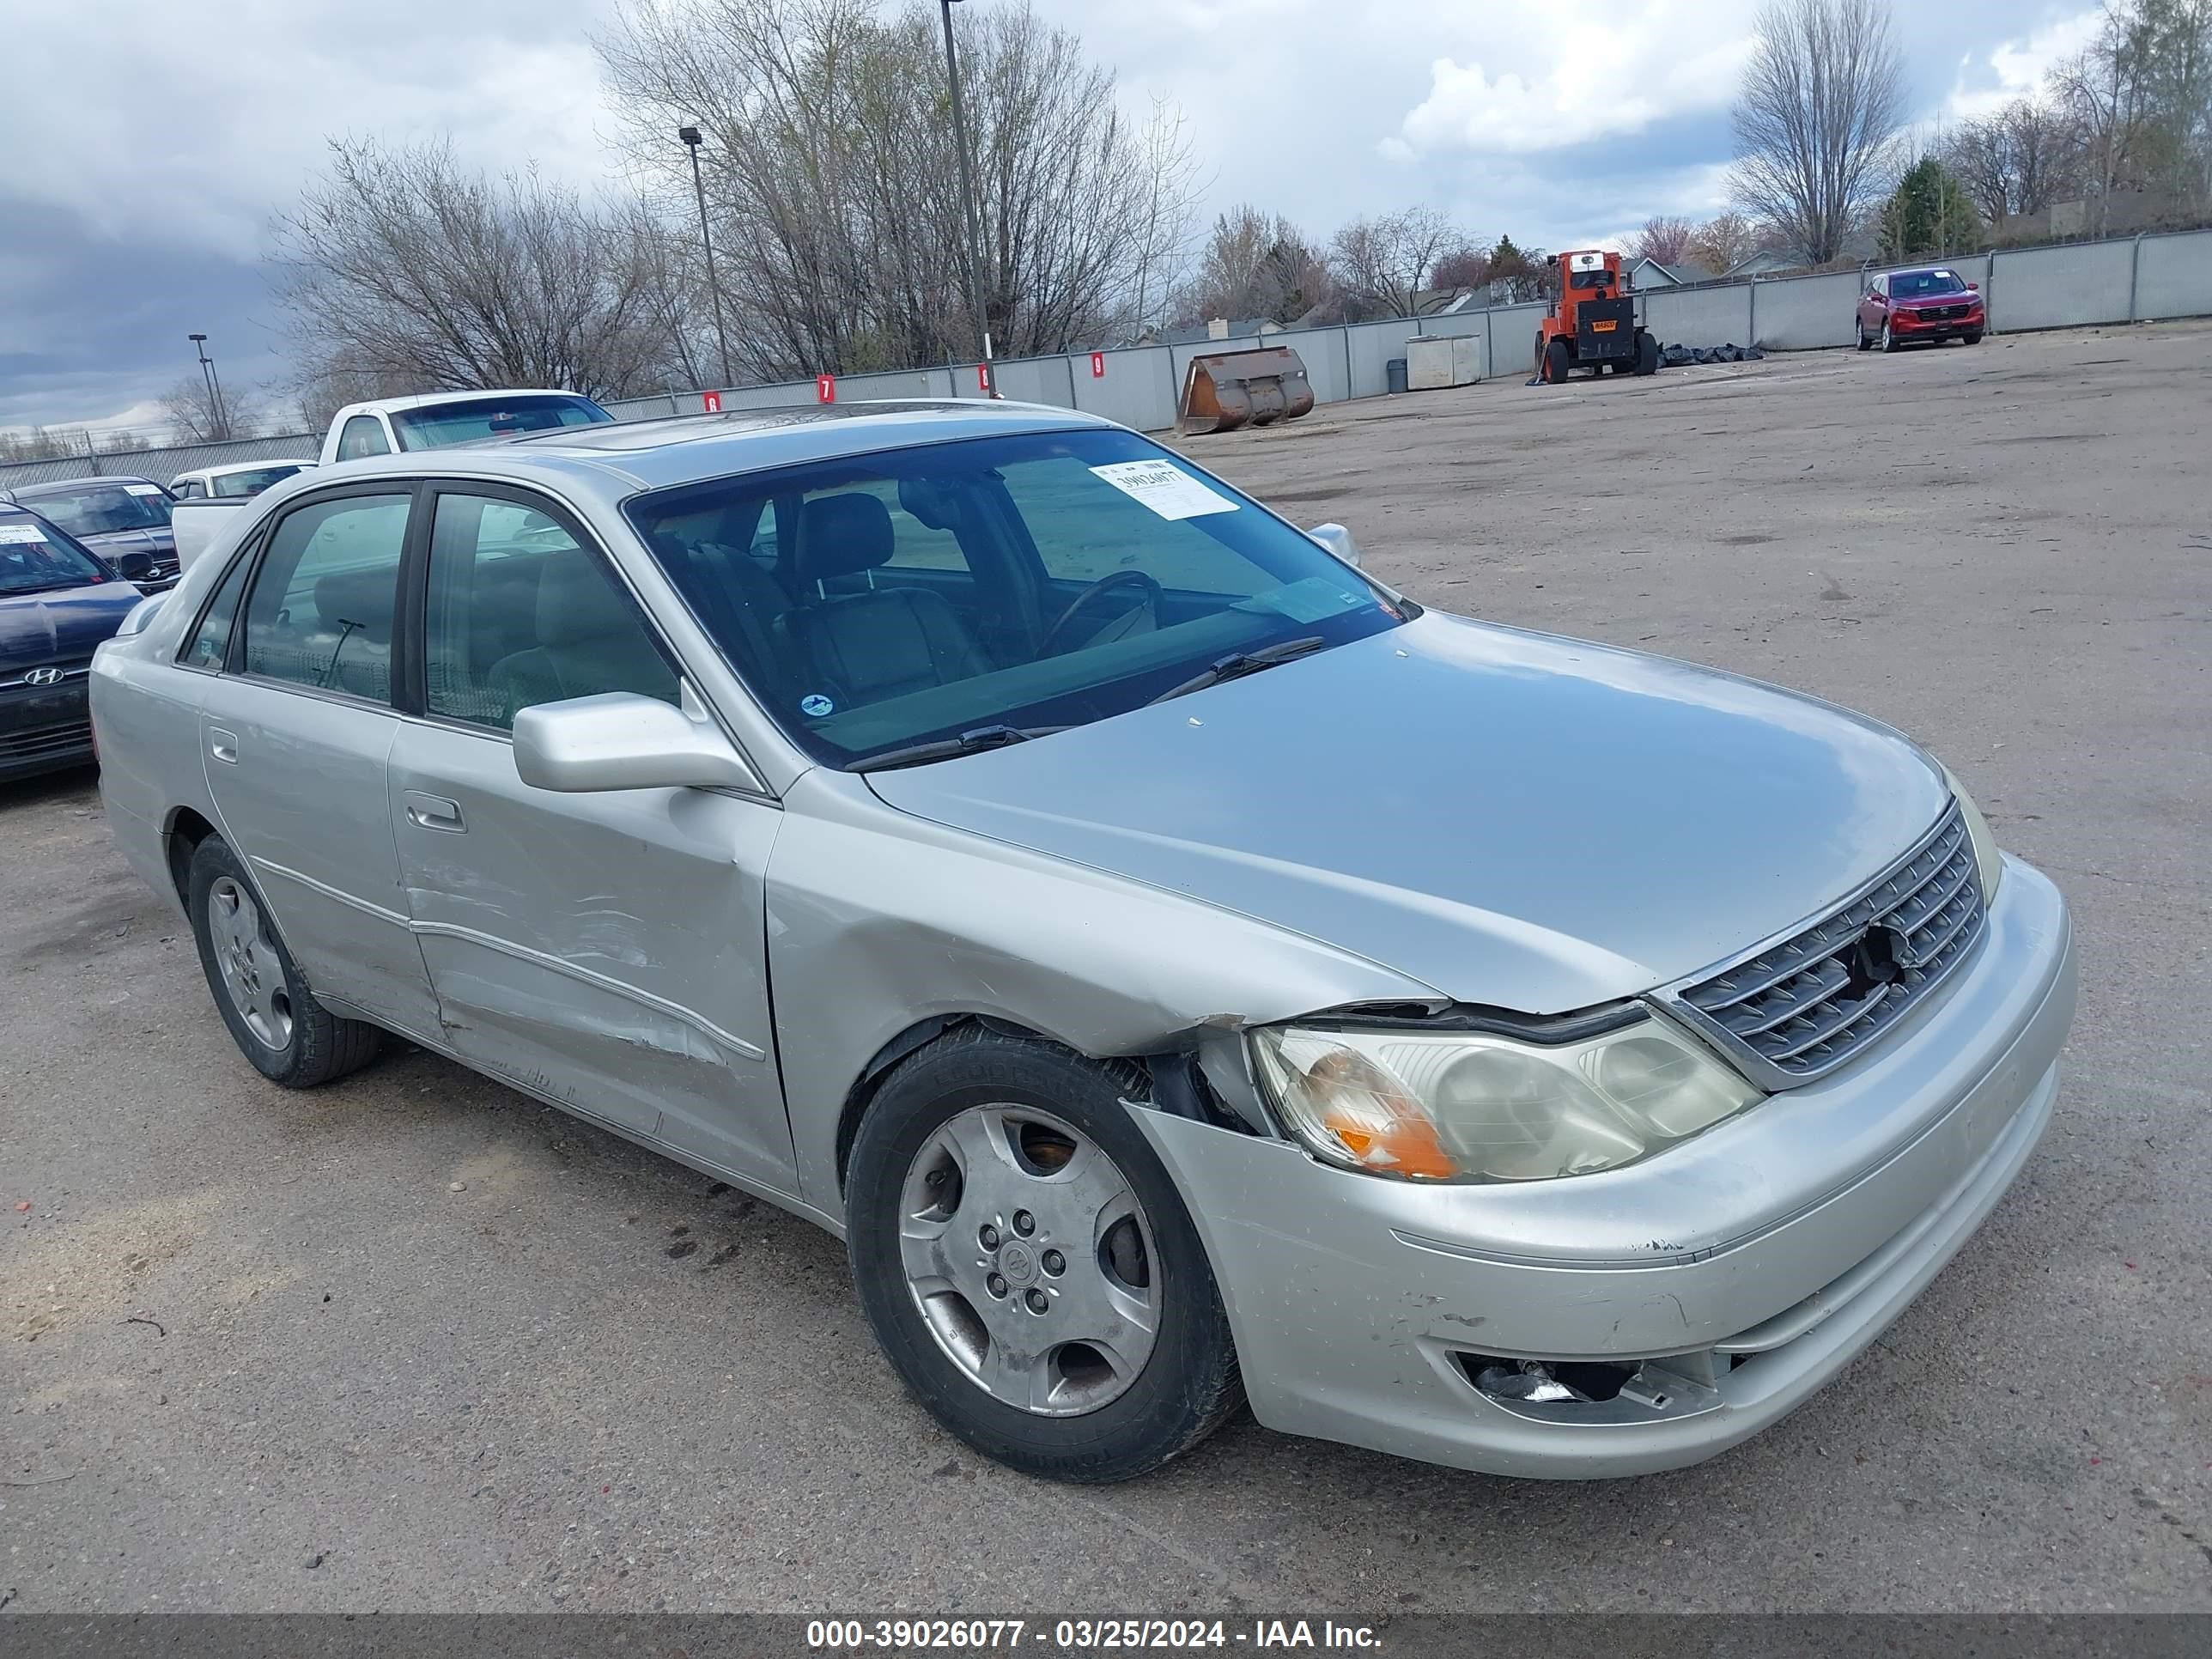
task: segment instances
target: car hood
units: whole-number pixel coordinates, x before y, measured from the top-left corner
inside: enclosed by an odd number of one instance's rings
[[[1553,1014],[1640,993],[1696,972],[1832,906],[1905,852],[1944,810],[1948,790],[1939,767],[1893,729],[1820,701],[1671,660],[1429,612],[1406,626],[1190,696],[1051,737],[945,763],[867,775],[877,793],[896,809],[1182,893],[1364,955],[1456,1000]]]
[[[88,658],[98,643],[112,636],[143,594],[134,585],[120,580],[14,597],[0,593],[0,674],[12,674],[28,668]]]

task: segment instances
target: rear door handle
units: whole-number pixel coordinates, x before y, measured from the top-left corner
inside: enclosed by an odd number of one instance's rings
[[[409,789],[402,794],[410,820],[417,826],[428,830],[453,833],[465,833],[465,827],[460,805],[455,800]]]
[[[216,761],[228,764],[237,764],[239,757],[237,738],[234,733],[220,728],[210,728],[209,734],[209,751],[211,757]]]

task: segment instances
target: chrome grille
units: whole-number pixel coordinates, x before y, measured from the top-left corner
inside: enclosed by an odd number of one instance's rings
[[[1668,994],[1672,1008],[1743,1063],[1753,1080],[1775,1089],[1813,1080],[1838,1067],[1875,1042],[1969,954],[1984,929],[1985,914],[1973,847],[1955,800],[1932,831],[1893,867],[1824,920]]]

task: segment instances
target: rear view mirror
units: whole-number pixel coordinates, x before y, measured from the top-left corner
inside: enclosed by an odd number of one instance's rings
[[[756,791],[760,786],[735,748],[712,721],[655,699],[623,691],[528,707],[517,713],[513,725],[514,750],[518,774],[526,785],[550,791],[580,793],[656,787],[730,787]]]
[[[1312,527],[1306,532],[1310,539],[1344,562],[1356,568],[1361,565],[1361,557],[1355,538],[1348,529],[1340,524],[1327,523]]]

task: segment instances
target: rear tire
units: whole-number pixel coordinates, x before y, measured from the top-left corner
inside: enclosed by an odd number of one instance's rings
[[[1656,374],[1660,365],[1660,350],[1657,342],[1649,333],[1639,331],[1636,341],[1636,358],[1632,372],[1639,376],[1647,376]]]
[[[1031,1474],[1082,1483],[1115,1482],[1142,1474],[1198,1444],[1243,1403],[1243,1389],[1229,1324],[1203,1246],[1167,1171],[1122,1100],[1146,1095],[1150,1085],[1134,1066],[1086,1060],[1050,1042],[969,1026],[930,1044],[898,1065],[871,1104],[853,1142],[846,1193],[849,1244],[857,1291],[875,1336],[909,1392],[949,1431],[983,1455]]]
[[[376,1057],[383,1034],[373,1026],[333,1015],[317,1000],[301,977],[241,860],[219,836],[210,835],[194,849],[187,877],[188,906],[203,969],[220,1012],[241,1053],[267,1078],[283,1086],[302,1089],[316,1086],[357,1070]]]
[[[1565,340],[1555,337],[1545,347],[1543,357],[1545,380],[1550,384],[1563,384],[1566,380],[1571,369],[1571,359]]]
[[[1874,343],[1865,329],[1863,320],[1855,318],[1855,330],[1857,350],[1864,352],[1871,349]]]

